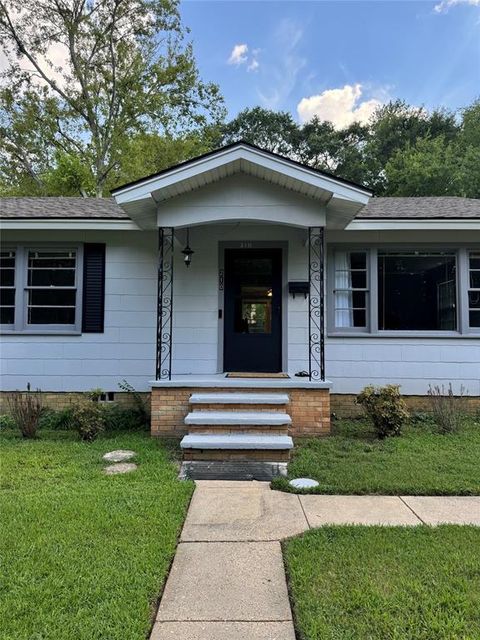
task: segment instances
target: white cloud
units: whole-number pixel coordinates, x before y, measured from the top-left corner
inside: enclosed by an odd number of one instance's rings
[[[297,106],[297,111],[301,121],[305,122],[316,116],[322,120],[328,120],[338,129],[344,128],[356,121],[366,123],[382,102],[375,98],[361,101],[362,91],[362,85],[358,83],[354,85],[346,84],[343,88],[326,90],[319,94],[301,99]]]
[[[480,6],[480,0],[443,0],[435,6],[433,10],[437,13],[446,13],[450,8],[460,4],[466,4],[474,6]]]
[[[228,64],[239,66],[247,62],[248,44],[238,44],[233,47],[232,51],[228,60]]]

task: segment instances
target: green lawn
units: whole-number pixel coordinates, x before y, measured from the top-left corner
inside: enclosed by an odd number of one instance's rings
[[[436,528],[421,526],[408,528],[396,527],[326,527],[308,532],[284,543],[284,553],[299,640],[478,640],[480,636],[480,528],[444,525]]]
[[[295,442],[295,447],[289,467],[289,478],[308,477],[316,479],[321,485],[313,491],[320,493],[339,494],[480,495],[480,421],[469,419],[458,433],[446,435],[436,433],[432,427],[425,424],[409,425],[401,437],[389,438],[383,441],[374,438],[370,428],[365,422],[359,420],[334,422],[333,436]],[[288,480],[284,478],[274,479],[273,488],[289,490]]]
[[[151,625],[152,616],[175,550],[178,537],[193,489],[193,483],[176,481],[177,470],[170,460],[169,446],[153,440],[146,434],[139,433],[104,436],[92,444],[81,443],[74,433],[58,432],[41,433],[39,440],[26,441],[11,432],[0,434],[1,459],[0,478],[0,551],[2,572],[0,580],[0,636],[2,640],[145,640]],[[102,454],[119,447],[138,451],[139,470],[131,474],[107,477],[102,474]]]

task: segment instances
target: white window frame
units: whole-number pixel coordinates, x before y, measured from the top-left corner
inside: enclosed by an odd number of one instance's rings
[[[394,244],[390,245],[386,244],[359,243],[351,244],[334,243],[327,246],[327,332],[330,337],[391,337],[400,338],[457,337],[461,338],[478,337],[480,333],[480,328],[470,327],[469,322],[469,304],[468,300],[469,282],[469,253],[480,251],[480,247],[454,245],[447,243],[441,244],[437,243],[430,245]],[[457,330],[380,330],[378,326],[378,251],[427,252],[435,252],[444,251],[454,255],[456,260],[456,286]],[[335,251],[367,251],[367,284],[369,291],[367,306],[366,330],[362,328],[339,328],[335,326],[334,303],[335,276],[334,267]]]
[[[471,287],[470,282],[470,273],[472,270],[470,267],[470,254],[477,254],[480,258],[480,248],[474,249],[470,248],[466,250],[465,264],[467,283],[466,299],[465,320],[465,325],[471,333],[480,334],[480,327],[475,327],[470,325],[470,311],[469,292],[476,291],[480,294],[480,289],[478,288]]]
[[[15,324],[6,324],[0,325],[0,333],[5,334],[81,334],[82,314],[83,274],[83,245],[75,243],[64,243],[60,244],[46,243],[36,243],[10,244],[1,246],[3,251],[15,250],[15,285],[16,289],[15,302]],[[75,316],[75,324],[27,324],[28,289],[32,288],[28,286],[28,255],[30,251],[76,251],[75,283],[76,293]]]
[[[370,332],[371,283],[371,269],[370,250],[369,248],[349,246],[350,247],[336,246],[329,261],[331,268],[329,271],[330,280],[333,284],[332,294],[330,298],[329,308],[332,313],[329,313],[330,325],[335,332],[348,333],[360,333],[364,334]],[[335,295],[338,289],[336,285],[336,275],[335,254],[340,251],[350,253],[366,253],[366,288],[351,288],[347,290],[353,291],[365,291],[365,327],[335,327],[336,306]]]

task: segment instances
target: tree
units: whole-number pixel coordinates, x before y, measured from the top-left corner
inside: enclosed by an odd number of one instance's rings
[[[241,111],[235,118],[225,125],[222,131],[222,144],[228,144],[238,141],[243,140],[267,150],[281,155],[290,156],[294,155],[296,150],[295,137],[298,127],[289,112],[275,112],[258,106],[253,108]]]
[[[460,151],[457,144],[448,142],[443,136],[419,138],[414,144],[407,143],[406,147],[397,151],[388,161],[385,168],[385,176],[388,187],[388,194],[394,196],[434,196],[461,195],[461,182],[458,170]]]
[[[401,100],[395,100],[378,108],[373,115],[369,123],[369,139],[365,149],[365,161],[368,166],[371,179],[368,186],[374,190],[377,195],[392,195],[388,183],[385,172],[385,168],[388,162],[401,150],[414,146],[419,139],[428,137],[433,138],[441,136],[447,141],[454,139],[458,132],[454,114],[444,110],[435,110],[430,113],[422,107],[413,107]]]
[[[28,0],[22,9],[17,0],[0,0],[0,39],[9,61],[8,69],[1,75],[0,112],[0,172],[4,179],[13,182],[14,187],[27,180],[39,191],[47,189],[42,176],[52,170],[52,162],[59,157],[80,159],[82,169],[74,179],[82,182],[79,188],[100,197],[120,165],[122,152],[128,139],[137,134],[159,133],[171,138],[221,120],[223,116],[223,103],[217,85],[201,82],[178,10],[178,0]],[[64,58],[60,66],[53,62],[53,49]],[[23,176],[21,182],[14,176],[18,172]]]

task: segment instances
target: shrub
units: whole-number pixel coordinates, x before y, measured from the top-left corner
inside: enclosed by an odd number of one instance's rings
[[[145,401],[141,394],[130,384],[124,379],[118,385],[121,390],[131,393],[140,424],[144,426],[146,425],[150,425],[150,418],[151,420],[150,411],[148,405]]]
[[[383,387],[375,387],[370,385],[365,387],[357,397],[356,402],[361,405],[373,424],[378,438],[383,439],[389,436],[399,436],[405,423],[409,416],[406,405],[401,396],[399,385],[387,385]]]
[[[7,429],[11,429],[15,427],[15,422],[10,414],[1,414],[0,417],[0,430]]]
[[[145,424],[136,408],[126,408],[113,403],[109,405],[103,405],[105,428],[106,432],[129,430],[137,430],[145,428]]]
[[[428,396],[433,418],[439,431],[444,434],[456,432],[461,426],[465,412],[465,397],[466,395],[465,388],[461,385],[459,396],[454,395],[451,382],[446,390],[444,386],[434,385],[436,386],[429,385]]]
[[[39,425],[40,429],[53,430],[69,430],[72,426],[72,408],[68,407],[60,410],[47,409],[41,417]]]
[[[97,402],[93,400],[87,395],[72,403],[71,407],[72,419],[72,424],[78,432],[80,437],[83,441],[90,442],[94,441],[104,428],[105,418],[103,407]]]
[[[9,396],[7,400],[11,415],[15,424],[22,434],[23,438],[35,438],[40,419],[45,410],[40,390],[33,392],[29,391],[22,393],[16,393]]]

